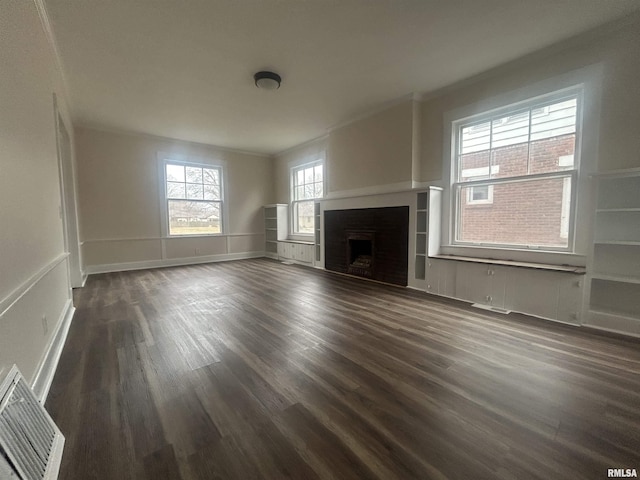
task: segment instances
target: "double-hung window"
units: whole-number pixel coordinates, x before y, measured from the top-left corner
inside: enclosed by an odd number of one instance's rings
[[[318,161],[291,168],[291,188],[292,234],[297,235],[312,235],[314,232],[314,200],[318,198],[322,198],[324,194],[323,169],[323,162],[319,159]]]
[[[573,250],[575,195],[578,168],[577,147],[580,126],[579,115],[581,98],[580,89],[570,89],[498,110],[454,121],[452,130],[454,148],[451,180],[453,199],[452,233],[454,245],[469,245],[566,251]]]
[[[223,175],[222,166],[187,163],[170,160],[164,160],[163,165],[164,209],[167,231],[170,236],[218,234],[223,233]]]

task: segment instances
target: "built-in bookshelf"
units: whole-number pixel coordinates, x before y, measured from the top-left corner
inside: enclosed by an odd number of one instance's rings
[[[321,213],[320,202],[316,201],[314,204],[314,228],[315,260],[318,264],[321,260],[321,223]]]
[[[287,239],[287,204],[274,204],[264,206],[265,241],[265,252],[267,257],[278,259],[278,241]]]
[[[440,219],[441,199],[442,189],[438,187],[430,187],[427,191],[417,193],[416,212],[415,255],[415,278],[419,280],[424,280],[425,278],[429,255],[437,255],[440,242]]]
[[[589,313],[588,323],[599,328],[640,335],[640,169],[598,174],[596,178],[598,191],[595,224],[593,253],[590,277]]]

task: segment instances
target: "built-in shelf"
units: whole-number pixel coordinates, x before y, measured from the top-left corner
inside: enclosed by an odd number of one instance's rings
[[[592,263],[593,272],[590,276],[589,305],[587,323],[598,328],[635,334],[640,332],[640,169],[610,172],[596,176],[598,183],[598,194],[596,210],[593,254]]]
[[[640,277],[636,277],[619,275],[612,275],[599,273],[595,273],[591,275],[593,279],[617,282],[627,283],[638,284],[640,285]]]
[[[605,209],[597,209],[596,211],[597,213],[601,213],[614,212],[612,213],[621,212],[640,212],[640,208],[609,208]]]
[[[430,187],[427,191],[417,193],[416,205],[415,242],[415,279],[424,281],[427,269],[426,265],[427,255],[437,254],[439,249],[440,237],[440,230],[439,226],[440,222],[441,190],[439,187]]]
[[[597,245],[621,245],[636,246],[640,246],[640,241],[628,241],[606,240],[599,240],[594,242],[596,246]]]
[[[321,260],[321,213],[320,202],[316,201],[314,204],[314,223],[315,233],[314,237],[315,249],[315,261],[319,263]]]

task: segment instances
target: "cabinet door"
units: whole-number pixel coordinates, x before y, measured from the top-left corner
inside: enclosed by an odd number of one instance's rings
[[[456,297],[472,302],[499,307],[504,307],[505,292],[506,272],[506,268],[493,265],[458,262],[456,274]]]
[[[577,323],[580,306],[583,285],[582,276],[558,272],[519,268],[513,268],[509,270],[506,288],[505,308],[545,318],[555,319],[570,323]]]
[[[428,293],[436,294],[440,294],[439,283],[439,262],[435,259],[428,258],[426,262],[425,275],[425,288]]]

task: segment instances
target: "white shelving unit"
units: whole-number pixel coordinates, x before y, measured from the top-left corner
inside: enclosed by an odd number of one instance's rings
[[[426,191],[417,193],[416,215],[415,262],[415,278],[419,280],[425,280],[428,276],[429,263],[428,256],[439,254],[438,253],[440,242],[440,218],[442,189],[438,187],[431,187]]]
[[[314,205],[314,225],[315,261],[318,265],[321,261],[322,244],[321,233],[321,213],[320,202],[316,201]]]
[[[593,253],[590,274],[589,306],[587,324],[599,328],[640,336],[640,169],[634,169],[600,174],[596,176],[598,184],[598,196],[596,212]]]
[[[278,241],[287,239],[287,213],[288,209],[286,204],[272,204],[264,206],[265,240],[265,253],[267,257],[278,259]]]

